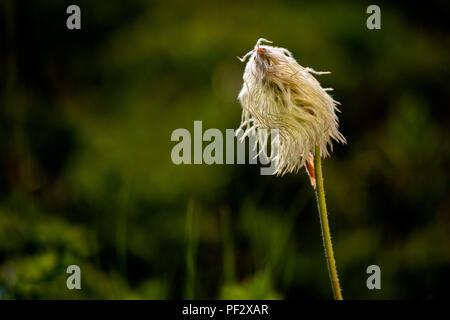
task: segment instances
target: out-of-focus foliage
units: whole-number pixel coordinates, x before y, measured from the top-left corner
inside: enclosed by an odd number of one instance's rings
[[[445,23],[450,10],[448,4],[432,1],[418,8],[408,2],[382,3],[382,30],[367,30],[367,3],[336,1],[323,2],[277,1],[237,2],[133,1],[78,1],[82,14],[82,30],[69,32],[66,27],[66,9],[72,2],[39,0],[28,2],[4,0],[0,3],[1,22],[0,35],[0,298],[100,298],[160,299],[183,298],[190,289],[194,298],[255,299],[302,298],[331,298],[313,193],[305,173],[283,177],[261,176],[257,165],[174,165],[171,160],[171,132],[178,127],[193,131],[193,120],[203,120],[203,128],[238,128],[241,110],[236,98],[242,83],[243,64],[235,58],[250,50],[261,36],[291,50],[301,65],[333,72],[319,78],[324,87],[334,87],[333,95],[341,104],[340,125],[348,145],[336,145],[331,159],[324,160],[325,183],[336,257],[345,298],[359,299],[418,298],[445,297],[450,280],[449,123],[447,112],[450,95],[450,37]],[[368,291],[366,268],[373,263],[382,267],[382,290]],[[81,266],[82,290],[66,289],[66,267],[72,264]],[[186,232],[187,203],[192,203],[193,228]],[[193,270],[186,266],[186,261],[193,261]]]

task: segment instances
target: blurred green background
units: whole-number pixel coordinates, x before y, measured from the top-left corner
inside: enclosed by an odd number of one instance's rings
[[[182,299],[328,299],[332,297],[322,246],[318,216],[314,196],[305,172],[283,177],[261,176],[256,165],[173,165],[170,156],[174,144],[169,138],[176,127],[193,131],[193,120],[203,120],[203,128],[238,128],[242,110],[236,98],[242,84],[243,63],[236,59],[251,49],[260,36],[292,51],[301,65],[333,72],[318,78],[324,87],[334,87],[333,97],[341,102],[340,127],[349,144],[335,146],[332,157],[323,161],[331,228],[344,299],[424,299],[449,297],[450,269],[449,127],[450,71],[449,2],[428,0],[426,5],[380,2],[382,30],[366,29],[366,8],[373,2],[229,1],[24,1],[0,0],[0,61],[0,299]],[[66,7],[73,3],[80,6],[82,30],[70,32],[66,27]],[[72,264],[81,266],[82,290],[66,289],[66,267]],[[381,290],[366,289],[366,268],[373,264],[381,266]]]

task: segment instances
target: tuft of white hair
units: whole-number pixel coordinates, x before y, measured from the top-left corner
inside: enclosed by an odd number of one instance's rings
[[[287,49],[262,44],[271,42],[262,38],[257,41],[255,48],[239,59],[243,62],[248,58],[243,77],[244,83],[238,97],[243,110],[240,129],[246,128],[245,132],[241,139],[250,134],[255,134],[262,150],[266,150],[267,132],[276,129],[279,135],[275,141],[278,154],[272,155],[271,160],[276,162],[276,174],[281,175],[298,171],[308,160],[311,154],[314,154],[316,145],[320,145],[321,157],[325,157],[329,155],[328,147],[332,151],[332,140],[346,144],[345,139],[338,130],[338,119],[336,113],[338,103],[326,92],[333,89],[324,89],[312,74],[325,74],[330,72],[317,72],[310,68],[301,67]]]

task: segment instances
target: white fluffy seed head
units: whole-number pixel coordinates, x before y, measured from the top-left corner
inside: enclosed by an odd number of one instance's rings
[[[314,154],[315,145],[319,144],[322,158],[329,155],[328,148],[332,149],[332,139],[345,144],[345,139],[338,130],[337,103],[326,91],[332,89],[324,89],[312,74],[324,74],[329,72],[317,72],[310,68],[300,66],[287,49],[261,44],[269,40],[259,39],[255,47],[241,59],[242,63],[248,58],[243,77],[244,83],[238,97],[243,110],[241,128],[247,127],[246,133],[252,133],[260,137],[262,131],[277,129],[280,138],[276,139],[278,155],[273,159],[276,163],[276,174],[281,175],[287,173],[296,172],[304,165],[310,154]]]

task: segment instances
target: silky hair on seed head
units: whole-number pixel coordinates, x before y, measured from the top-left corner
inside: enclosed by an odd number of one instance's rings
[[[270,158],[276,163],[276,175],[296,172],[303,167],[314,152],[316,144],[320,146],[320,156],[325,157],[329,155],[328,147],[332,151],[332,140],[346,144],[345,139],[338,130],[338,119],[336,114],[338,102],[333,99],[327,92],[333,89],[324,89],[313,75],[327,74],[330,72],[318,72],[310,68],[302,67],[296,60],[288,49],[261,44],[273,42],[260,38],[252,50],[239,59],[243,62],[248,58],[243,77],[244,82],[238,98],[242,107],[242,121],[239,129],[246,128],[243,138],[249,134],[255,134],[261,149],[264,153],[267,141],[267,132],[276,129],[278,133],[278,137],[275,141],[278,154]]]

